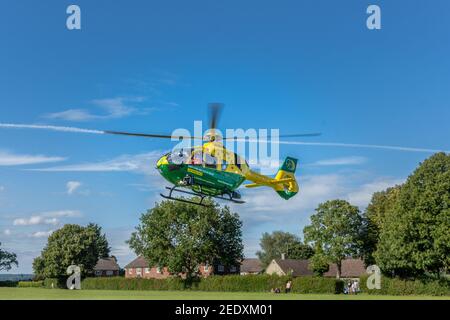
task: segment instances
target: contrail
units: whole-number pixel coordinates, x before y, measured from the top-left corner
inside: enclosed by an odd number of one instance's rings
[[[450,151],[439,149],[418,148],[414,147],[393,146],[387,145],[358,144],[350,143],[326,142],[314,142],[292,141],[279,141],[257,140],[253,140],[237,139],[233,141],[237,141],[256,142],[281,144],[290,145],[297,145],[316,146],[335,147],[358,148],[380,149],[397,151],[414,152],[430,153],[443,152],[450,153]]]
[[[410,152],[415,152],[430,153],[443,152],[450,153],[448,150],[412,147],[396,146],[386,145],[364,144],[329,142],[315,142],[293,141],[277,141],[253,139],[241,139],[237,138],[232,140],[238,142],[245,142],[270,143],[290,145],[297,145],[331,147],[357,148],[376,149]],[[6,123],[0,123],[0,128],[11,128],[34,129],[49,130],[53,131],[81,133],[100,134],[109,134],[114,132],[98,130],[86,129],[73,127],[69,127],[46,125],[15,124]]]
[[[31,129],[39,129],[55,131],[68,132],[84,133],[97,134],[105,134],[105,132],[103,131],[97,130],[85,129],[73,127],[54,126],[50,125],[36,125],[22,124],[18,124],[0,123],[0,127],[7,128]]]

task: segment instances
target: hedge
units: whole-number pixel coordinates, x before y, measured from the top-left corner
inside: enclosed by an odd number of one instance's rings
[[[6,280],[4,281],[0,281],[0,287],[16,287],[18,283],[19,282],[15,281]]]
[[[216,275],[201,279],[192,286],[192,290],[207,291],[217,291],[240,292],[268,292],[272,289],[279,288],[284,291],[286,283],[290,278],[288,276],[266,275],[244,275],[246,276],[234,275],[220,276]]]
[[[115,277],[109,278],[87,278],[82,281],[82,289],[88,289],[128,290],[181,290],[206,291],[239,292],[270,292],[272,289],[279,288],[283,291],[287,281],[291,279],[289,276],[265,275],[248,275],[244,276],[236,275],[230,275],[226,276],[210,276],[206,278],[202,278],[188,284],[186,281],[179,278],[155,279],[147,279]],[[292,292],[299,293],[326,293],[331,294],[343,292],[343,282],[335,279],[330,278],[308,277],[300,277],[292,279]]]
[[[292,291],[296,293],[304,293],[337,294],[343,293],[344,287],[344,281],[333,278],[331,278],[308,276],[303,277],[298,277],[293,279],[292,284]]]
[[[381,289],[368,289],[366,284],[368,276],[360,277],[360,288],[362,292],[373,295],[422,295],[445,296],[450,296],[450,280],[446,279],[436,280],[425,279],[407,280],[396,278],[390,278],[383,275],[381,279]]]
[[[64,289],[66,288],[66,278],[60,277],[62,278],[47,278],[43,280],[43,286],[46,288],[55,289],[59,288]]]
[[[124,290],[181,290],[185,289],[185,282],[181,279],[177,278],[157,279],[147,279],[116,277],[99,277],[97,278],[86,278],[83,280],[81,285],[82,289],[91,289]]]
[[[18,287],[22,287],[26,288],[33,287],[43,287],[44,285],[44,281],[19,281],[18,283]]]

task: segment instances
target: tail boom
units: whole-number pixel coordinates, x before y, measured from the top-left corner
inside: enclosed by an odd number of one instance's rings
[[[282,198],[287,200],[291,198],[297,194],[299,190],[298,184],[295,178],[295,172],[297,165],[297,159],[289,157],[287,157],[278,171],[274,179],[254,172],[251,172],[247,179],[252,181],[253,183],[245,185],[248,188],[252,188],[264,186],[270,187],[274,189]]]

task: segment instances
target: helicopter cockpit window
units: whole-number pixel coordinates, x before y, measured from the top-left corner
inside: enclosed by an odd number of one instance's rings
[[[211,155],[207,153],[204,153],[204,160],[205,166],[213,168],[216,168],[217,163],[217,159]]]
[[[195,150],[192,152],[191,163],[193,165],[201,165],[203,162],[203,152],[200,150]]]
[[[168,156],[168,161],[173,163],[176,164],[185,164],[190,163],[192,149],[188,148],[186,149],[178,149],[171,152]]]

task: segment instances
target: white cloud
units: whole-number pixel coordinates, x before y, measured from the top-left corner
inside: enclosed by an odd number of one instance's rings
[[[5,187],[0,185],[0,192],[4,191],[5,189]]]
[[[122,155],[113,159],[101,162],[87,163],[83,163],[70,165],[45,168],[31,169],[35,171],[58,172],[123,172],[125,171],[138,173],[142,173],[155,176],[156,172],[154,169],[156,162],[163,153],[159,151],[153,151],[151,152],[133,155]]]
[[[56,218],[46,218],[42,216],[32,216],[28,218],[19,218],[14,220],[13,223],[16,226],[26,226],[33,225],[48,224],[55,225],[60,221]]]
[[[5,229],[3,233],[4,233],[5,236],[7,236],[11,235],[11,230],[9,229]]]
[[[384,179],[379,179],[375,181],[368,183],[364,184],[356,190],[348,194],[348,200],[354,205],[361,207],[366,207],[370,201],[372,197],[373,193],[384,190],[390,187],[403,183],[405,181],[402,179],[395,179],[388,178]]]
[[[285,200],[278,196],[273,189],[263,187],[256,189],[248,189],[242,188],[243,198],[246,202],[244,205],[231,205],[231,207],[239,213],[244,222],[244,226],[248,232],[252,229],[258,228],[258,226],[266,224],[272,228],[286,228],[290,226],[295,225],[300,228],[307,223],[310,216],[319,204],[329,200],[338,199],[343,199],[363,209],[369,202],[373,193],[387,188],[403,182],[402,179],[387,178],[368,181],[366,174],[354,172],[353,173],[345,172],[346,173],[302,176],[298,177],[300,189],[299,193],[294,197],[288,200]]]
[[[66,158],[60,157],[53,157],[42,155],[24,155],[16,154],[5,151],[0,151],[0,166],[10,166],[25,165],[34,164],[47,163],[58,162],[66,160]]]
[[[49,217],[60,217],[58,218],[67,217],[71,218],[76,217],[81,217],[82,215],[83,214],[79,211],[75,210],[60,210],[58,211],[51,211],[43,213],[42,215]]]
[[[75,217],[80,217],[81,215],[80,211],[66,210],[62,210],[60,211],[56,211],[46,212],[28,217],[24,218],[18,218],[13,220],[13,225],[18,226],[44,225],[56,225],[60,222],[60,218]]]
[[[41,238],[50,236],[53,232],[53,230],[48,230],[50,231],[38,231],[31,234],[30,236],[34,238]]]
[[[339,197],[345,194],[347,188],[345,185],[345,177],[337,174],[329,175],[316,175],[300,177],[298,182],[300,187],[299,194],[287,201],[283,199],[271,188],[262,187],[258,190],[250,192],[246,192],[245,200],[247,201],[246,205],[251,211],[266,212],[294,211],[314,208],[317,204],[330,198]],[[277,219],[271,213],[272,219]]]
[[[74,194],[77,189],[81,187],[82,183],[78,181],[68,181],[66,185],[67,194],[71,195]]]
[[[352,157],[345,157],[329,159],[325,159],[317,161],[311,164],[311,166],[334,166],[353,165],[357,165],[365,163],[368,159],[364,157],[354,156],[350,156]]]
[[[98,99],[92,100],[91,103],[95,106],[103,110],[103,113],[92,113],[91,111],[84,109],[70,109],[60,112],[52,113],[45,115],[46,118],[53,119],[57,119],[71,121],[86,121],[95,120],[116,119],[121,118],[135,114],[147,114],[152,108],[146,108],[140,110],[129,104],[139,103],[145,100],[144,98],[140,97],[124,98],[126,97],[115,97],[117,98]]]

